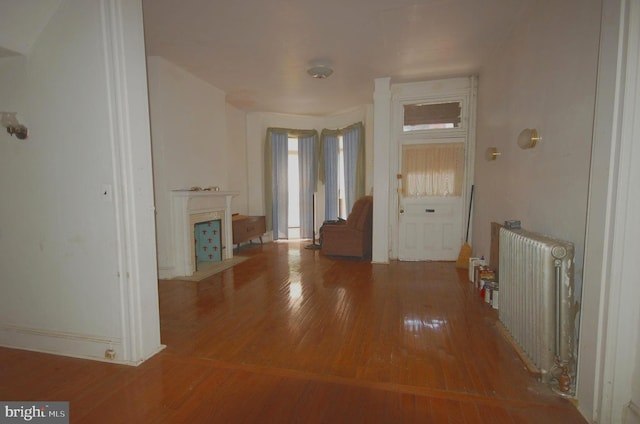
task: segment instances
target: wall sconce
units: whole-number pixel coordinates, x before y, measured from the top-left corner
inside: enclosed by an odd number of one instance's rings
[[[494,161],[498,158],[497,157],[501,155],[501,151],[499,153],[496,147],[488,147],[485,153],[485,157],[487,161]]]
[[[0,112],[1,116],[0,121],[0,125],[6,128],[8,133],[11,135],[15,135],[18,139],[23,140],[28,137],[28,129],[23,125],[19,123],[16,117],[16,112]]]
[[[523,149],[530,149],[535,147],[538,141],[542,139],[538,134],[537,129],[527,129],[522,130],[518,137],[517,142],[518,146]]]

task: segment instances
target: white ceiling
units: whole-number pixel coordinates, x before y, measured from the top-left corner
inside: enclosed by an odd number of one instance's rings
[[[390,76],[395,83],[478,73],[482,66],[514,31],[523,18],[527,4],[532,4],[535,0],[248,0],[222,1],[199,0],[143,0],[147,53],[151,56],[161,56],[227,93],[227,101],[240,109],[316,115],[324,115],[371,102],[375,78]],[[306,72],[312,61],[327,61],[334,69],[333,76],[323,80],[311,78]]]
[[[478,73],[482,66],[514,31],[525,16],[526,6],[535,4],[535,0],[236,0],[232,1],[192,0],[143,0],[147,55],[161,56],[227,93],[228,102],[243,110],[324,115],[372,102],[375,77],[391,77],[395,83]],[[2,0],[3,12],[0,16],[0,57],[17,54],[26,54],[62,0]],[[334,74],[326,80],[312,79],[305,71],[317,60],[332,64]]]

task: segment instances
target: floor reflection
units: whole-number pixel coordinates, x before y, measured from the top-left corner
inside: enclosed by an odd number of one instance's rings
[[[289,286],[289,307],[293,310],[297,310],[299,307],[303,298],[302,287],[301,282],[297,281],[290,281]]]
[[[428,319],[421,318],[414,315],[405,315],[404,320],[404,327],[406,331],[413,332],[419,332],[425,329],[436,330],[440,330],[443,326],[447,324],[447,319],[440,319],[436,318]]]

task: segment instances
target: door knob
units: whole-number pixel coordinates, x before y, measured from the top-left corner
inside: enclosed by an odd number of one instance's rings
[[[428,213],[434,213],[435,211],[435,209],[425,209],[425,212]]]
[[[404,209],[400,209],[400,213],[403,214],[404,213]]]

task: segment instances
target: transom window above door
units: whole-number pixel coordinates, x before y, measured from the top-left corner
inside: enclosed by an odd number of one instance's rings
[[[405,104],[403,107],[403,132],[407,132],[440,129],[452,129],[461,128],[462,116],[462,105],[460,101],[452,101],[450,102]]]

